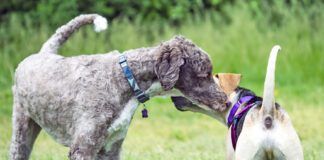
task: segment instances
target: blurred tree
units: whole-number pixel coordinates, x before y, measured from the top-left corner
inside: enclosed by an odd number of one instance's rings
[[[94,1],[90,0],[34,0],[30,1],[20,0],[3,0],[0,4],[0,18],[4,19],[10,14],[28,15],[40,22],[51,19],[51,24],[55,24],[64,22],[76,15],[82,13],[99,13],[105,16],[111,20],[118,17],[122,17],[131,20],[138,19],[142,22],[158,21],[169,22],[176,25],[178,24],[189,15],[194,14],[202,15],[207,9],[217,9],[225,0],[190,0],[186,1],[166,0],[144,0],[140,1],[124,0],[98,0]]]
[[[222,10],[227,4],[234,5],[240,3],[248,3],[251,9],[256,15],[263,12],[269,12],[273,21],[280,25],[280,12],[279,12],[271,7],[274,3],[281,3],[288,6],[295,3],[299,3],[306,7],[318,3],[323,3],[323,0],[287,0],[283,1],[269,0],[247,0],[243,1],[235,0],[183,0],[179,1],[175,0],[143,0],[139,1],[127,0],[95,0],[97,1],[89,0],[32,0],[28,1],[24,0],[1,0],[0,7],[0,17],[3,23],[10,13],[17,14],[22,16],[26,15],[32,17],[30,18],[35,19],[35,23],[41,23],[50,19],[50,25],[60,24],[65,22],[77,15],[83,13],[99,13],[111,20],[115,18],[126,18],[132,21],[134,20],[138,20],[142,23],[149,23],[153,21],[161,23],[170,23],[174,25],[180,25],[182,21],[192,15],[204,16],[206,12],[211,11],[222,12]]]

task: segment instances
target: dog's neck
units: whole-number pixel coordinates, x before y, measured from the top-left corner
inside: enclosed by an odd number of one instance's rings
[[[228,118],[230,115],[231,110],[232,110],[236,103],[239,103],[237,102],[243,99],[241,98],[245,99],[242,97],[248,98],[245,96],[249,96],[255,98],[256,96],[253,92],[247,89],[241,88],[240,87],[238,88],[233,92],[229,95],[228,95],[230,104],[224,115],[223,115],[225,120],[225,124],[229,123],[228,122]],[[238,113],[241,109],[241,105],[239,104],[240,105],[238,110],[235,112]],[[248,99],[247,101],[249,101]],[[251,98],[250,99],[251,101]]]
[[[155,65],[157,60],[158,60],[159,56],[156,51],[157,47],[152,47],[150,48],[140,48],[138,49],[125,51],[124,54],[126,55],[127,61],[129,65],[132,70],[136,80],[139,85],[140,88],[151,97],[157,96],[172,95],[176,95],[178,96],[182,94],[178,91],[179,90],[173,89],[169,91],[164,91],[158,79],[154,69],[155,69]]]
[[[138,48],[140,49],[129,50],[124,52],[125,56],[126,56],[127,62],[133,73],[135,78],[139,85],[139,86],[143,91],[147,89],[156,81],[157,81],[157,77],[154,71],[154,66],[158,57],[154,52],[155,48]]]
[[[229,95],[229,101],[230,105],[227,109],[224,115],[223,113],[223,116],[225,117],[223,117],[225,121],[224,120],[225,126],[228,122],[227,121],[230,113],[235,104],[239,101],[240,95],[240,93],[234,91],[234,92]]]
[[[227,94],[228,98],[228,101],[230,105],[228,107],[225,111],[218,113],[214,113],[210,114],[213,115],[211,116],[219,120],[224,124],[227,125],[227,120],[230,113],[235,103],[239,100],[240,96],[240,91],[239,93],[238,88],[235,92],[235,90],[231,93]],[[220,86],[220,82],[218,78],[216,78],[214,79],[217,85]]]
[[[154,71],[155,66],[154,68],[156,62],[158,58],[158,56],[155,52],[156,47],[151,47],[153,48],[140,48],[138,49],[125,51],[124,54],[126,55],[127,61],[134,74],[137,79],[144,81],[152,80],[153,79],[157,79],[157,77]]]

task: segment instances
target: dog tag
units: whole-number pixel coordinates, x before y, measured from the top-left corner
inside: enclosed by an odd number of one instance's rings
[[[148,118],[148,111],[145,107],[142,111],[142,118]]]

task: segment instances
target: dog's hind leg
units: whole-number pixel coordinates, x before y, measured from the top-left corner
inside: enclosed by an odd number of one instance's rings
[[[29,117],[21,104],[16,100],[14,103],[13,110],[13,127],[12,132],[13,130],[10,151],[10,159],[15,160],[26,160],[28,159],[32,149],[34,142],[38,135],[41,129],[40,126]]]
[[[262,160],[267,158],[264,158],[264,154],[258,154],[260,146],[262,146],[262,143],[264,139],[266,133],[264,131],[262,127],[260,127],[261,123],[263,126],[262,120],[259,124],[258,122],[260,121],[256,121],[258,115],[258,111],[253,113],[253,109],[247,113],[242,130],[238,138],[235,151],[235,160]]]
[[[226,139],[226,160],[234,160],[234,157],[235,153],[234,149],[232,145],[231,134],[231,132],[228,132]]]
[[[282,119],[282,122],[277,124],[277,128],[279,128],[275,134],[273,134],[275,140],[278,145],[277,146],[279,152],[277,152],[277,157],[279,157],[283,154],[286,158],[288,160],[292,159],[293,160],[302,160],[304,159],[302,146],[299,138],[296,131],[295,130],[287,113],[283,112],[285,113],[281,113],[285,115]]]

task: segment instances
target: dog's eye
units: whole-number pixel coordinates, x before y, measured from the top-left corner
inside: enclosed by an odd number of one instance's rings
[[[211,77],[212,76],[211,72],[208,72],[208,77]]]

